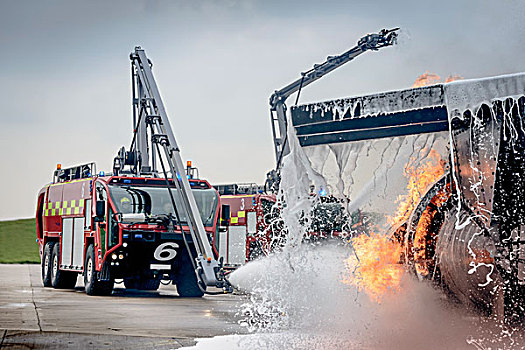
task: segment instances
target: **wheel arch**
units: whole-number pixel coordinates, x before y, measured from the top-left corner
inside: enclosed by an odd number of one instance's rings
[[[411,214],[408,220],[404,239],[405,253],[405,263],[417,276],[415,258],[416,250],[415,243],[418,226],[427,208],[432,209],[431,213],[438,211],[439,207],[432,204],[437,202],[439,197],[445,194],[447,201],[450,197],[451,179],[450,173],[448,172],[428,187],[428,189],[420,199],[416,207]],[[433,221],[431,221],[426,224],[430,226],[437,223]],[[429,220],[438,220],[433,214]],[[435,241],[433,247],[430,247],[435,250]],[[425,249],[427,248],[425,243]]]

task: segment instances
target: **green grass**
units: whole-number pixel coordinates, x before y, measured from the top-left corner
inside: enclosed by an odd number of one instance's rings
[[[0,263],[40,263],[40,259],[38,250],[38,246],[36,242],[36,226],[35,219],[19,219],[21,220],[4,221],[0,221]]]

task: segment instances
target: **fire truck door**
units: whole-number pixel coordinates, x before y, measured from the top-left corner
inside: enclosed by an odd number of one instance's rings
[[[100,218],[96,225],[97,229],[97,235],[99,239],[98,246],[100,250],[98,254],[99,256],[99,264],[104,256],[106,251],[106,233],[107,211],[108,202],[107,199],[107,194],[106,190],[102,184],[97,182],[96,187],[96,199],[95,203],[98,201],[104,201],[104,216]]]
[[[73,219],[73,245],[72,264],[74,268],[78,269],[82,269],[83,264],[84,242],[84,231],[85,221],[84,217],[78,217]]]
[[[69,268],[71,266],[72,258],[73,230],[73,218],[63,218],[62,225],[60,253],[61,251],[61,267]]]
[[[63,218],[61,237],[61,267],[65,268],[82,269],[84,238],[84,217],[78,217],[74,218],[68,217],[70,218]]]

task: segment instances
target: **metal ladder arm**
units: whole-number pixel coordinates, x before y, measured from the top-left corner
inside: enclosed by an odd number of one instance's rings
[[[276,159],[276,169],[279,169],[282,157],[289,153],[289,147],[286,141],[287,126],[286,113],[286,99],[291,95],[319,79],[325,75],[347,63],[366,51],[371,50],[376,51],[380,48],[392,45],[396,43],[398,27],[390,30],[384,29],[376,34],[369,34],[361,38],[358,42],[356,46],[337,56],[329,56],[324,63],[316,65],[311,69],[302,73],[300,78],[273,93],[270,98],[270,114],[274,144],[274,148]]]
[[[135,72],[136,88],[139,92],[139,99],[136,103],[141,103],[143,108],[140,108],[137,139],[147,139],[146,126],[150,126],[151,135],[151,149],[156,143],[163,150],[177,190],[181,194],[183,210],[186,216],[191,237],[195,245],[197,256],[195,260],[197,264],[197,277],[206,286],[226,287],[227,282],[218,275],[220,267],[214,256],[188,179],[185,170],[179,148],[174,135],[148,59],[143,49],[138,46],[130,56]],[[155,161],[153,149],[142,152],[151,152],[151,160]],[[152,170],[155,168],[152,162]]]

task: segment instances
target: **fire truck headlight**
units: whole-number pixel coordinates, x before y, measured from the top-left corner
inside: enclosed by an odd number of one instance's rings
[[[128,246],[128,243],[126,242],[124,242],[123,245],[124,248]]]
[[[114,252],[111,256],[113,260],[116,260],[117,258],[117,254],[115,253]]]
[[[121,261],[124,257],[124,254],[120,253],[122,254],[118,254],[120,255],[118,256]]]

